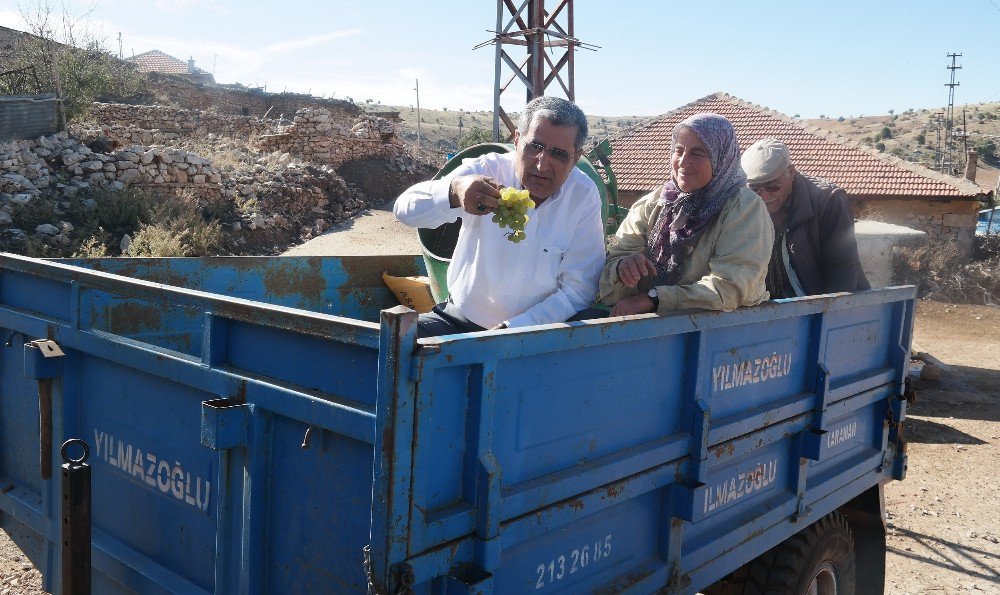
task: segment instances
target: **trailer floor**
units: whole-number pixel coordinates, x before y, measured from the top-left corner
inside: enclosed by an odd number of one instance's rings
[[[940,381],[917,381],[917,403],[910,408],[905,431],[910,442],[908,475],[905,481],[889,483],[886,493],[889,527],[886,592],[891,595],[969,592],[1000,593],[1000,516],[996,505],[1000,487],[1000,369],[1000,308],[958,305],[923,300],[918,303],[914,351],[924,351],[945,368]],[[0,595],[35,595],[42,594],[40,574],[4,531],[0,530]]]

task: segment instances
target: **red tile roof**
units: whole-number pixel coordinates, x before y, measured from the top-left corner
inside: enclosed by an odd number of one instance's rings
[[[209,72],[195,66],[193,73],[189,71],[188,62],[176,58],[158,50],[153,50],[133,56],[127,60],[135,63],[140,71],[146,73],[153,72],[158,73],[184,75],[194,74],[211,76]]]
[[[673,127],[679,122],[695,113],[711,112],[724,116],[733,123],[742,149],[762,138],[773,137],[788,145],[795,168],[803,173],[819,177],[839,185],[854,197],[937,199],[972,198],[982,195],[982,190],[970,181],[941,174],[927,168],[864,147],[855,142],[817,128],[804,125],[780,113],[744,101],[724,93],[716,93],[665,114],[642,127],[625,132],[611,141],[612,148],[611,163],[620,190],[626,192],[645,192],[663,184],[669,168],[668,155]]]

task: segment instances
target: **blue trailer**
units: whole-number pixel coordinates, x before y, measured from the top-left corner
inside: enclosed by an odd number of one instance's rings
[[[669,317],[646,315],[416,340],[414,312],[395,304],[379,275],[420,273],[417,257],[137,259],[46,261],[2,254],[0,275],[0,522],[43,571],[49,591],[61,585],[60,475],[43,480],[44,467],[58,468],[60,443],[74,437],[89,442],[92,473],[92,580],[95,593],[422,593],[741,592],[766,587],[785,592],[851,593],[882,590],[885,552],[881,485],[905,474],[904,381],[911,337],[915,290],[910,287],[773,302],[730,313],[683,313]]]

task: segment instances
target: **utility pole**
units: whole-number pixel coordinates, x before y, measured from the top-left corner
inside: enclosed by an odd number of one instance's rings
[[[419,79],[416,79],[415,92],[416,90],[416,100],[417,122],[417,148],[419,149],[421,146],[421,139],[420,122],[421,118],[420,113],[419,90]]]
[[[123,59],[122,39],[122,35],[120,31],[118,34],[119,54],[119,59]]]
[[[944,128],[944,112],[938,112],[933,115],[937,124],[936,128],[937,144],[937,154],[939,170],[943,171],[944,162],[943,139],[942,129]]]
[[[500,104],[501,95],[516,78],[525,84],[527,101],[546,94],[546,89],[553,83],[558,83],[568,100],[575,101],[574,65],[574,53],[576,48],[595,50],[599,47],[583,43],[574,36],[573,15],[573,0],[560,0],[551,13],[546,10],[544,0],[523,0],[518,8],[512,0],[497,0],[497,19],[493,38],[474,47],[478,49],[491,44],[495,45],[495,69],[493,135],[494,142],[512,138],[516,125]],[[504,47],[521,46],[526,48],[527,56],[517,61]],[[500,81],[503,64],[514,72],[505,82]],[[565,52],[558,59],[550,54],[560,49]],[[508,131],[501,136],[501,121]],[[565,78],[559,73],[566,68]]]
[[[963,150],[964,165],[963,170],[967,169],[968,163],[968,157],[969,153],[968,148],[968,134],[966,118],[966,111],[964,107],[962,109],[963,124],[962,128]]]
[[[952,131],[954,127],[954,94],[955,88],[961,84],[955,82],[956,70],[963,68],[956,65],[956,58],[963,55],[959,53],[951,53],[946,55],[951,59],[951,65],[947,66],[950,71],[950,82],[944,85],[949,87],[949,94],[945,125],[945,146],[947,153],[947,159],[942,153],[942,165],[941,169],[943,173],[952,174],[952,167],[953,137]]]

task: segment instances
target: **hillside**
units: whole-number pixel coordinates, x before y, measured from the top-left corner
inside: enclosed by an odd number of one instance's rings
[[[806,124],[821,128],[866,145],[934,169],[940,164],[944,133],[941,120],[942,109],[907,110],[901,113],[863,116],[841,116],[802,120]],[[996,188],[1000,158],[1000,103],[965,104],[954,108],[955,143],[952,152],[953,173],[964,176],[966,160],[966,148],[978,148],[980,156],[976,182],[985,189]]]
[[[422,107],[420,111],[420,131],[422,147],[444,153],[451,153],[457,150],[461,137],[477,128],[488,132],[492,131],[493,116],[491,111],[440,110],[428,109]],[[650,119],[646,117],[634,116],[588,116],[591,141],[614,136],[625,129]],[[361,105],[369,111],[398,111],[402,121],[399,125],[399,135],[409,143],[415,144],[417,136],[417,116],[415,107],[374,104]]]

